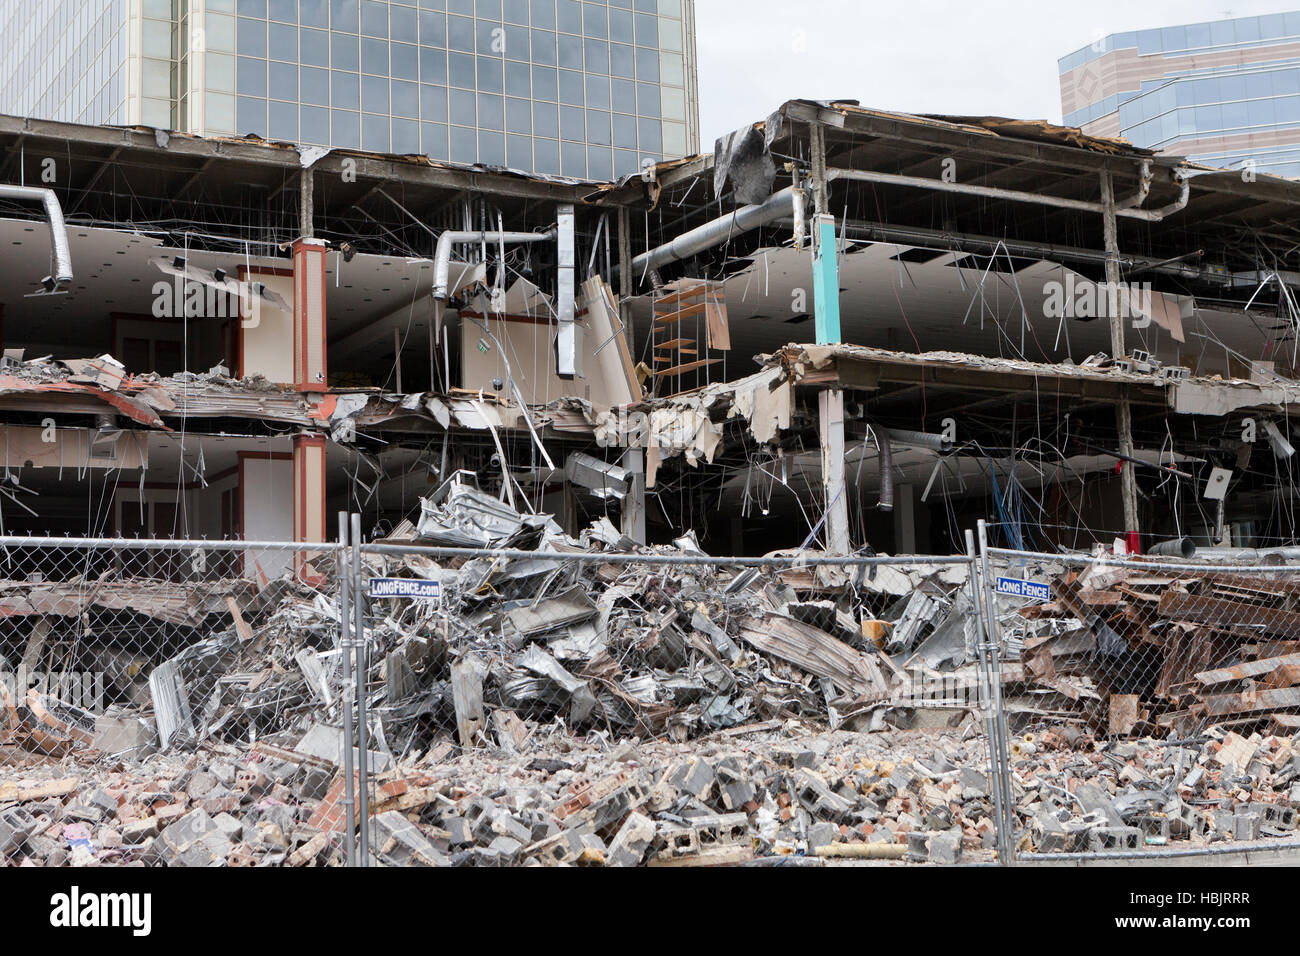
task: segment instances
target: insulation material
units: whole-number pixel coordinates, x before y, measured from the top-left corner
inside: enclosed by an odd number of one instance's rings
[[[772,368],[737,382],[729,417],[742,416],[750,422],[750,431],[756,441],[762,443],[773,441],[782,430],[789,429],[793,402],[792,388],[779,368]]]
[[[683,454],[690,465],[697,466],[701,458],[711,464],[722,437],[721,426],[711,421],[707,413],[694,406],[660,408],[651,412],[646,467],[646,488],[654,487],[658,466],[665,452],[669,455]]]

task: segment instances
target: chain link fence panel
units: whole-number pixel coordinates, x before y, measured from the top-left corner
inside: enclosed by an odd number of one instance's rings
[[[359,547],[353,587],[361,594],[368,666],[369,856],[385,863],[640,865],[889,860],[950,863],[994,858],[998,831],[978,659],[980,634],[969,556],[925,558],[717,558],[669,547],[639,554],[609,550],[467,550],[374,544]],[[399,592],[437,581],[437,596],[408,597]]]
[[[998,761],[991,759],[993,645],[984,627],[976,555],[926,558],[787,556],[736,559],[705,556],[689,542],[652,549],[539,536],[525,549],[453,549],[391,544],[311,545],[284,543],[0,539],[0,622],[6,682],[0,720],[0,853],[7,862],[199,865],[653,865],[989,861],[1007,841]]]
[[[1159,862],[1159,855],[1195,851],[1212,854],[1279,843],[1298,844],[1296,803],[1300,800],[1300,758],[1293,738],[1300,721],[1300,613],[1294,608],[1300,591],[1300,568],[1202,562],[1157,556],[1127,560],[1107,556],[1052,555],[988,548],[986,590],[995,641],[1003,660],[999,680],[1015,844],[1020,859],[1029,861],[1079,854],[1110,858],[1133,856]]]
[[[341,550],[338,545],[218,541],[0,538],[0,860],[46,864],[131,862],[191,865],[287,862],[295,851],[323,860],[345,857],[341,824],[309,829],[312,811],[331,779],[341,741],[320,730],[322,721],[337,721],[347,693],[343,679],[338,602]]]

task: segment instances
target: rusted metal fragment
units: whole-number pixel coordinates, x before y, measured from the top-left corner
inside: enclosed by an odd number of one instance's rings
[[[1293,635],[1300,632],[1300,613],[1262,606],[1245,604],[1237,601],[1194,595],[1168,590],[1161,598],[1158,610],[1160,614],[1174,619],[1225,626],[1232,625],[1258,627],[1266,633],[1276,635]]]
[[[1201,703],[1207,716],[1215,716],[1271,710],[1295,709],[1300,706],[1300,687],[1266,690],[1249,690],[1236,693],[1203,696]]]
[[[1230,667],[1201,671],[1195,675],[1196,679],[1206,685],[1259,677],[1269,674],[1279,668],[1291,668],[1300,667],[1300,653],[1243,662]]]

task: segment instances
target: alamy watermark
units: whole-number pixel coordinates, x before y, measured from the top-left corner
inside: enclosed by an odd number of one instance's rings
[[[48,696],[95,714],[103,713],[105,705],[105,673],[101,671],[65,671],[53,672],[33,670],[29,671],[21,664],[16,671],[0,671],[0,681],[16,701],[22,701],[30,690],[40,695]]]
[[[1150,283],[1106,282],[1093,282],[1085,278],[1076,279],[1075,274],[1067,273],[1064,281],[1052,280],[1044,283],[1043,289],[1046,294],[1043,305],[1044,315],[1050,318],[1071,318],[1082,319],[1113,318],[1143,320],[1151,317],[1153,289]]]

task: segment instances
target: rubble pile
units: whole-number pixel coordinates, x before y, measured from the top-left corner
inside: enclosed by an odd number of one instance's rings
[[[1146,738],[1101,743],[1072,725],[1059,725],[1040,734],[1027,733],[1011,741],[1014,801],[1020,825],[1019,849],[1040,852],[1126,851],[1187,841],[1196,844],[1276,838],[1295,840],[1300,789],[1300,754],[1292,737],[1217,731],[1198,738],[1166,740]]]
[[[455,756],[409,762],[376,776],[371,798],[371,845],[375,863],[393,865],[668,865],[742,863],[772,857],[852,858],[944,863],[989,859],[993,835],[985,744],[971,726],[945,732],[824,733],[792,720],[773,729],[726,733],[689,744],[631,739],[611,744],[595,733],[577,740],[558,723],[511,752],[497,747],[463,751]],[[326,761],[261,743],[246,747],[218,743],[193,754],[175,752],[113,763],[70,758],[59,765],[21,769],[0,787],[0,855],[17,864],[322,865],[340,862],[341,775]]]
[[[1053,584],[1054,601],[1017,610],[1029,632],[1020,650],[1020,661],[1002,679],[1053,690],[1090,713],[1095,725],[1119,736],[1139,732],[1190,735],[1209,723],[1288,734],[1300,727],[1300,615],[1291,609],[1300,586],[1295,579],[1223,571],[1186,572],[1095,566],[1059,575]]]
[[[985,741],[970,718],[950,730],[875,732],[823,731],[799,721],[719,732],[694,742],[575,737],[559,722],[535,730],[522,745],[435,752],[376,774],[370,799],[372,862],[379,865],[480,866],[524,865],[655,866],[868,860],[920,863],[991,862],[996,828]],[[333,762],[261,742],[251,745],[211,744],[194,753],[172,752],[114,761],[86,752],[55,764],[20,767],[0,785],[0,856],[12,865],[328,865],[342,862],[343,777]],[[1099,741],[1071,724],[1060,724],[1013,739],[1015,841],[1020,852],[1065,853],[1148,849],[1296,837],[1300,757],[1291,738],[1229,733],[1183,742],[1153,740]]]
[[[997,831],[975,657],[978,629],[964,563],[828,566],[805,554],[763,568],[710,564],[690,534],[667,546],[638,548],[602,519],[573,539],[545,515],[527,514],[457,478],[424,503],[418,518],[363,554],[362,578],[438,581],[439,600],[369,599],[361,666],[374,855],[378,863],[446,865],[681,865],[803,858],[951,862],[990,859]],[[186,640],[142,667],[120,702],[97,716],[37,688],[16,697],[0,682],[0,763],[17,768],[0,787],[0,853],[8,862],[299,865],[340,863],[348,758],[358,765],[360,736],[346,740],[340,588],[321,587],[321,567],[242,591],[240,582],[220,581],[220,598],[94,587],[83,594],[11,589],[9,600],[78,616],[88,606],[186,621]],[[1281,634],[1296,587],[1232,573],[1166,574],[1094,565],[1082,572],[1041,565],[1032,576],[1053,579],[1053,600],[1024,607],[998,602],[1012,770],[1010,807],[1021,851],[1070,852],[1276,836],[1295,830],[1300,768],[1290,735],[1294,723],[1270,692],[1292,692],[1300,651]],[[410,543],[486,549],[486,553],[437,561]]]

